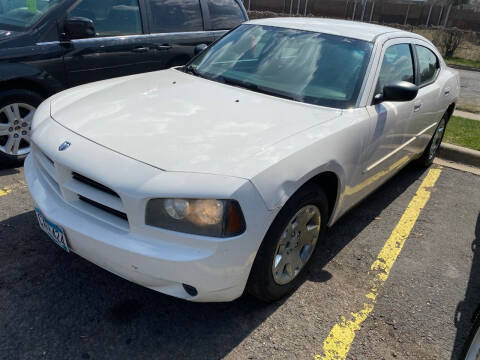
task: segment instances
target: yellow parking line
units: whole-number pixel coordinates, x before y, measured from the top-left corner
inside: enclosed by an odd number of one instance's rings
[[[0,197],[3,196],[7,195],[8,194],[13,190],[8,187],[3,187],[5,188],[1,188],[0,191]]]
[[[382,288],[388,278],[391,269],[402,249],[404,244],[417,220],[421,211],[429,200],[430,196],[429,188],[434,186],[441,172],[441,169],[430,169],[428,173],[387,241],[371,266],[370,270],[373,276],[370,285],[369,291],[365,296],[366,299],[361,310],[351,314],[352,319],[348,320],[342,316],[341,321],[334,325],[323,344],[323,355],[316,355],[315,360],[345,359],[354,340],[356,331],[360,330],[360,325],[364,322],[373,310],[379,290]]]
[[[13,190],[26,187],[26,184],[23,182],[19,182],[12,185],[3,187],[4,188],[0,188],[0,197],[10,194]]]

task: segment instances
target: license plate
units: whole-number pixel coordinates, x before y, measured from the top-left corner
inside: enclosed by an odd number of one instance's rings
[[[68,248],[66,236],[64,231],[61,227],[46,219],[39,209],[35,208],[35,212],[41,229],[58,245],[66,251],[69,252],[69,248]]]

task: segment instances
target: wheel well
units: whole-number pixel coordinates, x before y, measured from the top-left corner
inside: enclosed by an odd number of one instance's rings
[[[455,107],[455,105],[457,104],[454,103],[450,104],[447,110],[448,116],[448,118],[449,120],[452,115],[454,111]]]
[[[332,172],[328,171],[329,172],[324,172],[317,175],[311,179],[305,184],[303,186],[313,183],[323,189],[327,198],[328,202],[328,215],[329,219],[330,219],[336,204],[338,192],[339,180],[336,174]]]
[[[40,84],[34,81],[23,79],[14,79],[2,82],[0,82],[0,91],[4,91],[8,90],[19,89],[28,90],[36,93],[40,95],[44,98],[46,98],[51,95],[50,91]]]

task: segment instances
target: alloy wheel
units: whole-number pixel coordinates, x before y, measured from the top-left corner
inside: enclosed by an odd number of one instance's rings
[[[308,261],[316,246],[321,226],[321,214],[319,208],[314,205],[306,205],[299,210],[290,220],[288,224],[283,231],[278,243],[273,260],[272,269],[273,278],[276,283],[280,285],[284,285],[289,283],[297,276]]]
[[[35,107],[25,103],[12,103],[0,109],[0,151],[5,154],[12,156],[19,156],[27,154],[30,152],[30,142],[31,124],[35,110]]]
[[[432,141],[429,152],[429,160],[433,159],[436,155],[441,143],[445,129],[446,122],[444,116],[440,121],[440,122],[435,133],[433,138]]]

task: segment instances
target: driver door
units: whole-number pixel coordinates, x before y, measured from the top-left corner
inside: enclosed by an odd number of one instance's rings
[[[76,2],[74,6],[68,13],[67,17],[81,17],[91,19],[95,25],[96,37],[90,38],[69,40],[62,42],[65,50],[64,61],[70,87],[86,83],[115,77],[156,70],[158,66],[153,53],[154,49],[148,34],[144,34],[144,28],[138,0],[117,0],[107,1],[81,0]]]
[[[406,147],[414,138],[409,133],[410,124],[413,119],[415,100],[403,102],[383,102],[366,106],[371,119],[372,127],[370,140],[365,152],[364,175],[367,179],[373,177],[374,183],[382,182],[409,160],[408,153]],[[403,39],[396,39],[386,43],[383,47],[380,66],[379,65],[375,89],[373,96],[382,93],[385,85],[400,81],[415,83],[414,58],[411,44]]]
[[[351,191],[352,203],[358,202],[384,182],[410,160],[406,147],[410,140],[408,132],[410,124],[413,118],[415,100],[402,102],[382,102],[378,104],[372,103],[375,95],[383,93],[383,86],[399,81],[407,81],[415,84],[414,58],[411,46],[407,39],[395,39],[385,43],[381,50],[377,67],[373,80],[373,87],[370,91],[370,105],[365,107],[369,115],[370,133],[366,139],[362,158],[361,171],[358,178],[358,182]]]

